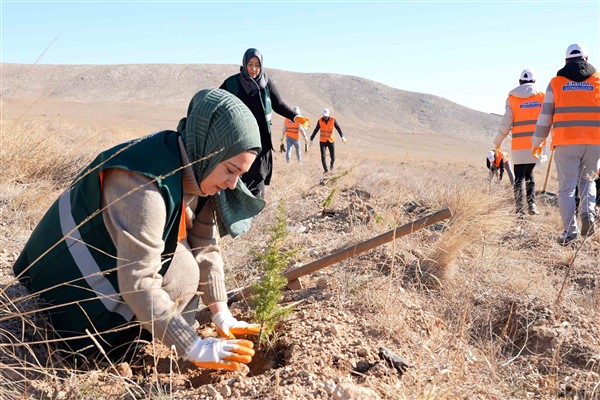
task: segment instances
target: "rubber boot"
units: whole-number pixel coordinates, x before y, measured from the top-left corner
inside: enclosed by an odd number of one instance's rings
[[[524,215],[525,214],[523,197],[523,192],[522,187],[516,186],[514,186],[514,192],[516,208],[516,213],[520,216]]]
[[[595,221],[595,214],[593,213],[586,213],[581,216],[581,232],[582,236],[586,237],[591,236],[595,233],[595,229],[594,225]]]
[[[540,214],[535,202],[535,183],[532,181],[526,181],[526,190],[528,207],[528,211],[529,215],[538,215]]]

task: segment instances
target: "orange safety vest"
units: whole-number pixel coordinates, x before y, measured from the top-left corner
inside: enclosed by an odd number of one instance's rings
[[[554,134],[553,145],[595,144],[600,146],[600,73],[598,71],[583,82],[576,82],[560,76],[554,77],[550,83],[554,95],[555,105],[553,120]]]
[[[335,119],[331,116],[327,122],[324,121],[323,117],[321,117],[318,122],[319,122],[320,132],[320,142],[334,142],[335,140],[333,133],[334,128],[335,124]]]
[[[541,110],[545,95],[544,93],[540,92],[527,98],[520,98],[510,95],[508,98],[513,114],[512,133],[511,150],[520,150],[531,149],[531,138],[535,130],[537,120]]]
[[[286,130],[285,134],[292,139],[297,140],[299,139],[299,123],[294,122],[291,120],[286,118],[284,122]]]

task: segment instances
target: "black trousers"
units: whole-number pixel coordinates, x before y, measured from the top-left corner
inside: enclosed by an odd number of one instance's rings
[[[535,166],[535,162],[530,164],[514,164],[514,172],[515,178],[514,187],[515,197],[518,204],[521,201],[523,192],[523,183],[525,183],[525,187],[526,193],[527,204],[535,203],[535,184],[533,171]]]
[[[245,183],[247,187],[254,196],[261,199],[264,199],[265,191],[265,186],[270,184],[273,170],[273,165],[272,152],[270,149],[260,153],[255,160],[248,171],[242,175],[240,179]]]
[[[322,164],[324,172],[328,172],[328,168],[326,160],[326,150],[329,149],[330,161],[330,169],[333,169],[335,160],[335,147],[333,142],[325,141],[327,142],[319,142],[320,144],[320,151]]]

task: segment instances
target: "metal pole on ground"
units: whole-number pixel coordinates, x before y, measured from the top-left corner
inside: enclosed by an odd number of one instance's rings
[[[435,213],[421,218],[396,228],[370,239],[343,249],[327,256],[286,272],[283,275],[287,280],[289,284],[301,277],[317,271],[336,263],[367,251],[393,240],[399,237],[407,235],[416,231],[452,217],[452,213],[450,209],[446,208]],[[247,297],[251,294],[251,286],[248,286],[233,292],[229,297],[229,303],[239,301]]]

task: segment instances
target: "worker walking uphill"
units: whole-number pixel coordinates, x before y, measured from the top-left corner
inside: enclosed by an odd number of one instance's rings
[[[510,91],[505,106],[505,113],[500,124],[499,131],[494,140],[495,147],[499,149],[510,131],[512,136],[511,145],[511,157],[514,168],[514,192],[517,214],[524,214],[523,189],[523,183],[525,183],[527,209],[530,216],[539,214],[535,200],[535,185],[533,172],[537,161],[531,154],[531,142],[538,116],[541,110],[544,99],[544,93],[535,88],[535,76],[533,71],[527,68],[521,72],[518,86]]]
[[[284,138],[286,142],[285,148],[287,148],[286,155],[286,162],[289,163],[291,157],[292,149],[295,149],[297,160],[300,164],[302,162],[301,158],[300,139],[300,134],[306,144],[308,140],[305,129],[303,125],[299,123],[286,118],[284,122],[282,135],[281,142],[282,147]],[[299,107],[295,106],[292,110],[298,115],[300,115],[300,111]]]
[[[588,53],[586,48],[578,44],[572,44],[567,49],[565,57],[565,65],[550,82],[547,88],[543,107],[538,119],[532,142],[532,154],[537,157],[541,152],[542,144],[553,126],[554,131],[552,143],[558,178],[558,202],[563,225],[563,231],[557,241],[564,246],[576,240],[579,233],[576,218],[575,190],[579,187],[581,222],[581,234],[588,237],[594,233],[596,190],[594,180],[600,167],[600,74],[588,61]]]
[[[320,130],[320,138],[319,138],[321,158],[324,173],[326,173],[333,169],[335,160],[335,149],[334,142],[335,140],[333,132],[334,128],[336,129],[345,144],[347,141],[343,134],[341,129],[334,117],[331,116],[328,108],[324,108],[323,115],[319,120],[310,138],[311,146],[315,136]],[[329,149],[330,161],[329,170],[326,161],[326,150]]]

